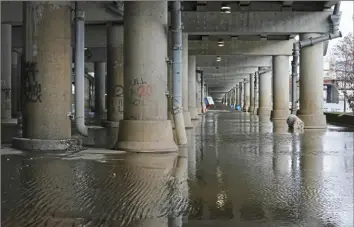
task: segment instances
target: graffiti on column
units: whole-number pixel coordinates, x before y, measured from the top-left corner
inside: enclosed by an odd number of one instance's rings
[[[42,96],[41,89],[41,85],[38,81],[37,78],[37,74],[38,72],[36,68],[36,63],[26,63],[26,71],[24,81],[24,93],[25,101],[28,102],[36,103],[40,103],[42,102],[41,98]]]
[[[152,86],[146,83],[143,78],[135,78],[129,81],[129,99],[132,105],[140,105],[143,98],[145,99],[143,100],[149,100],[145,98],[148,97],[150,97],[152,94]]]
[[[122,85],[115,85],[113,88],[113,106],[114,112],[121,113],[123,113],[123,97],[124,89]]]
[[[11,98],[11,88],[3,88],[1,89],[4,102],[3,105],[4,105],[4,109],[6,110],[10,110]]]

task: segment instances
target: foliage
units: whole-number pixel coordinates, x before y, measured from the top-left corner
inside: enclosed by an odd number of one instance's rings
[[[336,44],[332,50],[332,56],[334,60],[332,67],[332,69],[335,73],[339,81],[345,82],[346,85],[351,85],[350,88],[353,89],[354,81],[354,34],[350,33],[344,37]],[[348,87],[345,85],[343,93],[349,105],[354,113],[354,94],[349,95],[347,91]]]

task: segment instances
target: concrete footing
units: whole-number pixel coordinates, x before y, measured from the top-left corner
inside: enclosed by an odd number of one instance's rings
[[[253,113],[254,112],[254,108],[255,107],[251,106],[248,108],[248,112]]]
[[[271,108],[261,107],[260,106],[257,110],[257,115],[265,117],[268,116],[270,120],[271,111]]]
[[[189,111],[184,111],[183,113],[185,128],[193,128],[193,125],[191,119],[191,115]]]
[[[274,120],[286,120],[287,118],[288,115],[289,117],[290,111],[287,109],[283,109],[285,110],[272,110],[271,113],[271,119]]]
[[[199,118],[198,113],[198,109],[196,108],[189,108],[191,120],[198,120]]]
[[[178,150],[178,148],[174,140],[173,135],[171,121],[169,120],[163,120],[159,121],[153,120],[124,120],[120,121],[118,141],[114,147],[116,149],[124,151],[141,152],[174,152]]]
[[[17,137],[14,137],[12,140],[12,146],[15,148],[23,150],[32,151],[78,151],[82,149],[82,144],[80,140],[75,138],[60,140],[55,140],[33,139]]]
[[[297,116],[305,123],[304,129],[323,129],[327,128],[326,117],[323,113],[317,114],[301,114],[301,109],[300,112]]]

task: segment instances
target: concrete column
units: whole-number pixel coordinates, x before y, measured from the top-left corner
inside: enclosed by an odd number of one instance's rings
[[[273,84],[272,88],[273,90],[272,94],[273,100],[272,120],[286,120],[290,112],[289,109],[289,56],[273,56]]]
[[[300,109],[298,113],[299,118],[304,121],[305,129],[318,129],[327,127],[325,115],[323,113],[323,47],[323,43],[319,43],[314,45],[307,47],[301,49],[300,56]],[[300,40],[306,40],[312,37],[313,39],[321,34],[300,34]]]
[[[188,90],[188,81],[189,83],[188,76],[189,78],[188,73],[189,72],[188,68],[188,34],[184,33],[183,32],[182,43],[182,60],[183,64],[182,83],[182,99],[183,113],[185,125],[186,128],[192,128],[193,126],[191,120],[191,115],[189,111],[189,106],[188,102],[189,97]]]
[[[239,89],[239,85],[236,85],[235,90],[236,95],[235,93],[235,98],[236,100],[235,101],[236,105],[240,105],[240,98],[239,97],[240,93]]]
[[[241,108],[242,111],[243,101],[243,89],[244,91],[243,86],[243,82],[239,82],[239,104]]]
[[[232,91],[229,91],[228,94],[229,99],[228,100],[228,104],[230,107],[233,101],[232,98]]]
[[[199,119],[198,114],[198,112],[196,106],[196,56],[189,56],[188,59],[188,97],[189,95],[188,102],[188,106],[190,113],[191,118],[192,120],[196,120]]]
[[[1,27],[1,123],[10,123],[12,116],[11,109],[12,111],[11,102],[11,74],[12,66],[11,62],[12,58],[11,54],[12,50],[12,28],[10,24],[2,24]]]
[[[254,84],[254,74],[250,74],[249,79],[249,91],[250,97],[249,95],[250,99],[249,97],[250,101],[250,103],[249,107],[248,112],[253,113],[254,109],[255,102],[254,97],[255,97]]]
[[[174,141],[171,122],[167,118],[167,98],[166,94],[167,88],[167,40],[166,29],[168,26],[168,15],[167,2],[132,2],[124,2],[125,13],[124,14],[124,57],[125,61],[124,70],[124,120],[120,121],[118,141],[115,148],[126,151],[145,152],[160,152],[177,151],[178,147]]]
[[[21,93],[20,87],[21,63],[20,65],[21,60],[21,56],[20,54],[16,52],[12,52],[12,58],[11,63],[12,67],[11,72],[11,101],[12,113],[12,117],[16,118],[20,116],[20,111],[19,107],[20,101],[20,91]]]
[[[254,107],[253,114],[257,114],[258,113],[259,99],[258,100],[259,96],[259,75],[257,71],[254,75]]]
[[[94,64],[94,68],[95,88],[95,116],[99,123],[104,118],[105,110],[105,93],[106,73],[106,63],[104,62],[95,62]]]
[[[249,108],[250,104],[250,84],[248,80],[249,79],[244,79],[244,99],[243,112],[247,112]]]
[[[235,88],[237,87],[233,88],[233,92],[234,102],[233,101],[235,108],[237,105],[237,88]]]
[[[272,88],[272,74],[271,70],[260,68],[259,71],[263,70],[263,72],[259,76],[259,106],[257,114],[264,119],[270,119],[272,100],[271,102],[272,94],[271,90]],[[266,71],[265,72],[264,70],[268,70]]]
[[[69,115],[71,111],[70,106],[72,93],[70,84],[72,71],[71,60],[71,32],[72,28],[71,13],[71,3],[67,2],[46,3],[41,3],[42,11],[41,15],[31,13],[35,6],[30,1],[24,4],[25,10],[24,20],[25,44],[24,53],[26,65],[26,71],[24,77],[24,94],[23,127],[23,138],[15,138],[12,145],[16,148],[34,150],[66,150],[70,147],[70,143],[63,143],[63,140],[71,140],[71,123]]]
[[[118,127],[118,122],[123,119],[123,95],[123,63],[124,59],[123,52],[123,26],[112,25],[110,24],[107,29],[107,83],[106,87],[107,93],[107,120],[111,127]]]
[[[200,77],[200,73],[198,73],[196,79],[196,91],[197,89],[196,96],[196,105],[198,113],[198,115],[202,115],[202,108],[200,104],[201,102],[201,86]]]

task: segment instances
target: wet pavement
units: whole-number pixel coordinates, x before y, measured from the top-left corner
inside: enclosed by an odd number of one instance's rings
[[[178,153],[143,154],[94,149],[90,149],[75,153],[58,154],[52,153],[30,153],[20,152],[7,148],[2,150],[1,183],[1,226],[21,227],[58,226],[143,226],[147,227],[202,226],[306,226],[310,227],[333,226],[353,227],[353,129],[330,125],[326,131],[305,131],[305,133],[289,133],[284,122],[258,122],[258,118],[245,113],[211,110],[197,122],[195,128],[187,132],[190,143],[180,149]]]

